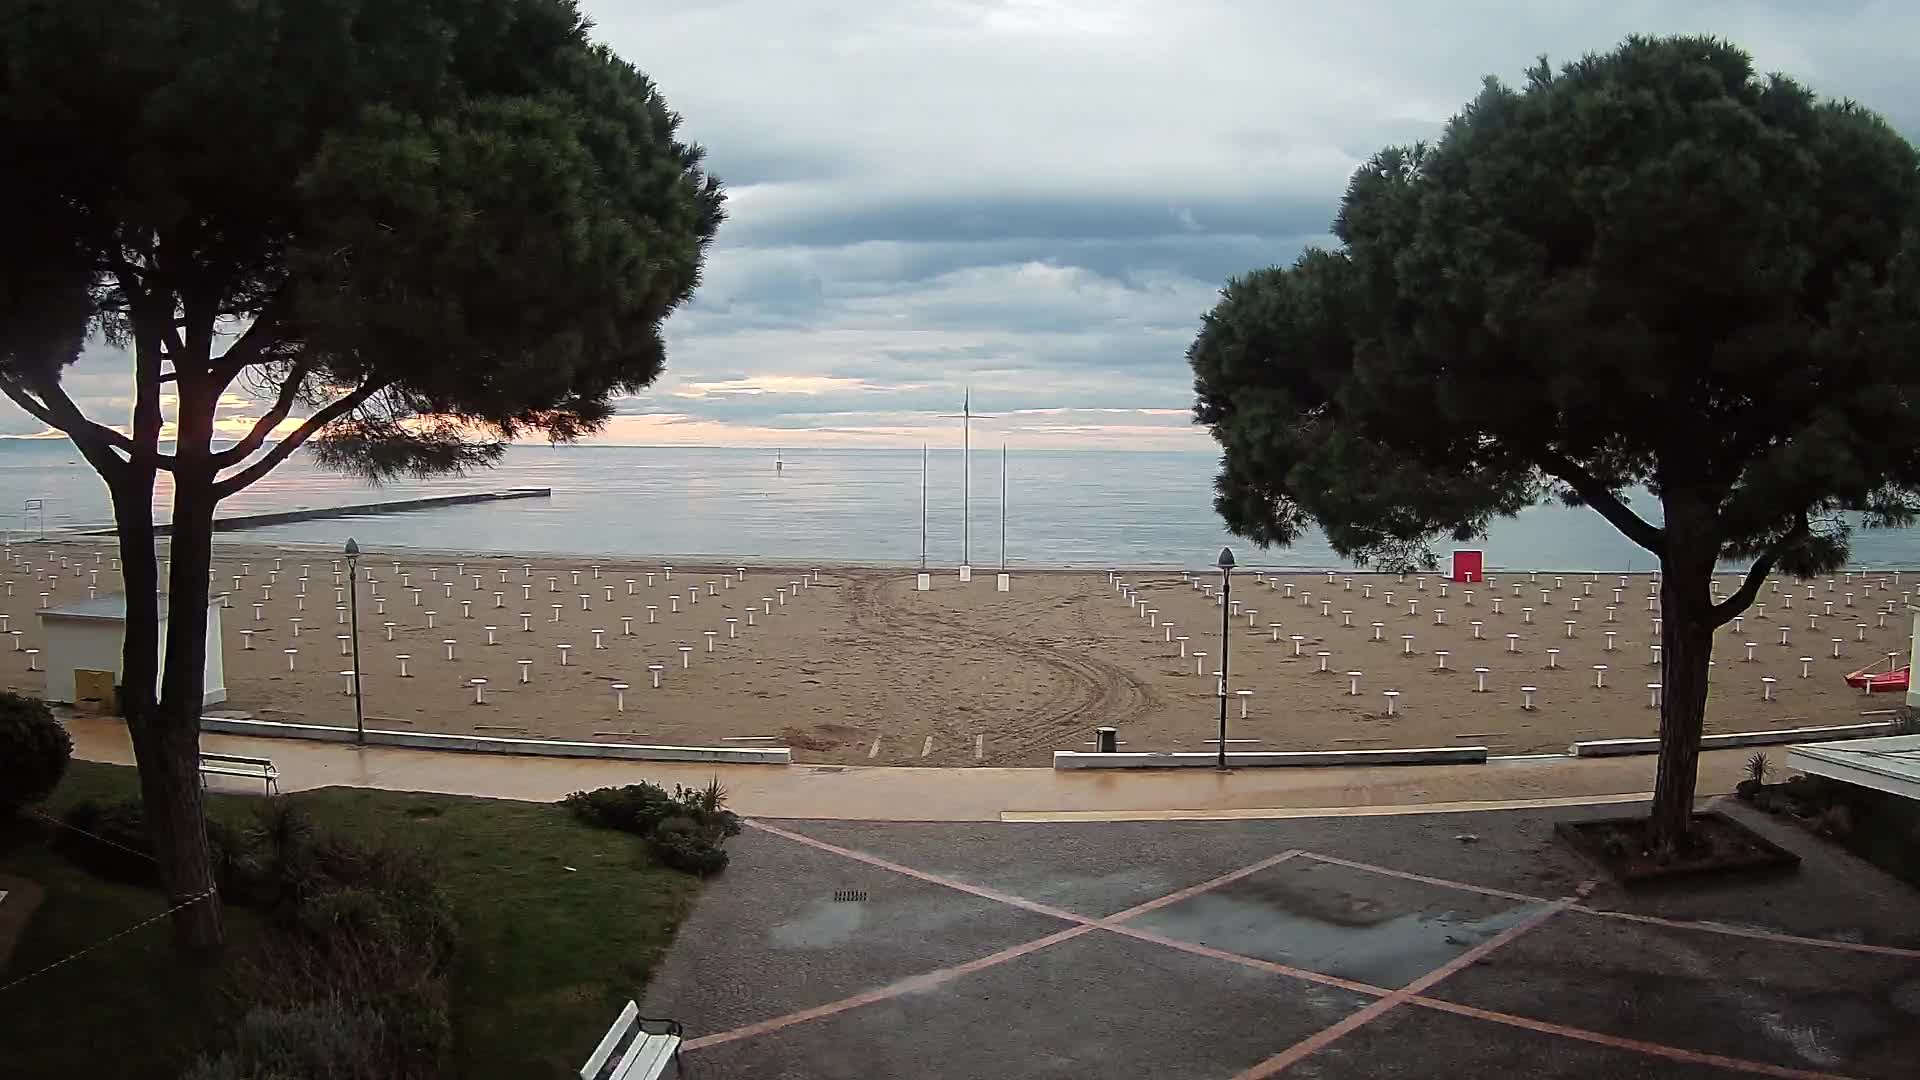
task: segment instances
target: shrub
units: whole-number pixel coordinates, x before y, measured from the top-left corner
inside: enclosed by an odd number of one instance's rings
[[[725,808],[726,791],[714,777],[704,788],[690,789],[676,785],[675,800],[684,814],[703,824],[714,827],[728,837],[737,836],[742,829],[738,816]]]
[[[662,820],[677,816],[690,818],[703,825],[710,825],[730,837],[740,832],[739,817],[724,808],[725,792],[716,779],[703,788],[688,788],[676,785],[672,795],[660,786],[645,782],[630,785],[569,793],[561,802],[583,823],[630,832],[642,836],[648,836]]]
[[[671,796],[659,786],[644,782],[623,787],[572,792],[561,801],[581,822],[596,826],[619,829],[645,838],[655,859],[664,865],[705,877],[726,867],[729,858],[723,847],[725,839],[738,834],[742,827],[738,816],[724,807],[726,794],[716,778],[703,788],[676,786]]]
[[[1849,836],[1853,831],[1853,816],[1847,805],[1836,804],[1823,809],[1814,819],[1814,831],[1820,836],[1843,839]]]
[[[644,782],[624,786],[572,792],[562,802],[582,823],[629,832],[644,836],[648,834],[660,820],[677,810],[676,799],[659,786]]]
[[[663,823],[649,839],[649,848],[655,858],[664,865],[703,877],[719,872],[727,866],[729,857],[723,846],[723,834],[715,830],[690,823],[688,828],[669,828]],[[673,818],[672,822],[689,822],[684,818]]]
[[[42,800],[53,791],[64,774],[72,749],[71,737],[54,718],[44,702],[9,692],[0,692],[0,817],[11,816],[22,806]]]
[[[371,1080],[392,1075],[388,1064],[393,1055],[385,1019],[376,1011],[332,996],[292,1006],[256,1006],[248,1011],[235,1029],[233,1047],[218,1055],[201,1059],[183,1075],[184,1080]]]
[[[158,880],[142,806],[137,800],[125,800],[104,804],[84,800],[73,805],[62,818],[66,828],[56,836],[56,847],[77,865],[103,877],[139,885],[156,885]]]
[[[454,915],[432,859],[422,851],[318,834],[303,812],[275,802],[262,808],[250,826],[239,830],[208,820],[216,877],[227,900],[268,910],[280,931],[267,961],[249,965],[244,984],[254,1007],[242,1022],[228,1051],[199,1059],[188,1080],[397,1080],[438,1076],[452,1043],[445,979],[457,936]],[[70,808],[56,843],[75,863],[103,875],[145,886],[158,883],[142,804],[129,800],[104,804],[83,801]]]
[[[379,1069],[367,1075],[385,1078],[438,1077],[452,1042],[445,981],[457,934],[454,916],[431,858],[417,849],[364,843],[351,838],[316,834],[303,815],[276,810],[263,814],[249,834],[281,936],[269,960],[254,966],[246,982],[254,999],[297,1009],[314,1000],[347,999],[377,1018],[382,1026]],[[314,1076],[358,1076],[362,1073],[322,1073]]]
[[[71,806],[61,820],[68,827],[59,832],[54,845],[74,863],[104,878],[151,887],[160,883],[142,803],[130,798],[105,804],[83,800]],[[251,891],[245,878],[249,868],[244,839],[220,822],[208,818],[206,825],[215,879],[222,892],[243,896]]]
[[[364,961],[376,954],[406,966],[417,965],[423,974],[438,974],[450,958],[456,937],[454,914],[430,858],[418,850],[367,845],[333,836],[310,845],[311,870],[297,901],[293,922],[324,952]]]

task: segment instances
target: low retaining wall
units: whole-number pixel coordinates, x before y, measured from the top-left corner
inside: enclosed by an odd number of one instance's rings
[[[789,748],[699,747],[543,740],[422,732],[411,732],[367,728],[364,744],[447,751],[652,761],[680,761],[743,764],[790,764]],[[257,737],[290,738],[352,743],[356,737],[355,729],[326,725],[285,723],[261,720],[202,717],[201,732]]]
[[[1708,750],[1890,735],[1895,733],[1893,721],[1882,721],[1849,725],[1819,726],[1706,735],[1701,739],[1701,749]],[[1658,753],[1660,741],[1656,738],[1625,738],[1576,742],[1569,747],[1574,757],[1602,757]]]
[[[1228,751],[1226,758],[1229,767],[1376,766],[1390,765],[1484,764],[1488,757],[1488,747],[1459,747],[1286,752],[1272,751]],[[1217,752],[1136,752],[1100,753],[1055,751],[1053,762],[1054,769],[1090,769],[1212,767],[1220,761]]]

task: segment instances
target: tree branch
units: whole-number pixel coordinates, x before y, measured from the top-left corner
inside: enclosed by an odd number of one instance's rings
[[[214,483],[214,500],[222,500],[245,489],[265,475],[288,457],[323,427],[355,409],[389,384],[382,382],[364,385],[316,412],[258,460],[241,471]]]
[[[144,271],[132,264],[116,246],[115,252],[107,259],[107,267],[112,270],[122,289],[131,301],[142,299],[145,292]]]
[[[42,385],[29,387],[10,378],[0,379],[0,389],[21,408],[50,427],[67,434],[78,442],[82,439],[94,440],[103,445],[132,455],[136,452],[132,440],[120,432],[88,419],[56,383],[49,387]]]
[[[66,433],[103,478],[111,482],[117,478],[125,462],[110,451],[117,448],[132,454],[132,444],[124,435],[81,417],[81,423],[71,429],[59,419],[55,411],[33,397],[28,390],[11,379],[0,380],[0,390],[24,410],[52,428]]]
[[[1802,512],[1793,528],[1767,548],[1750,568],[1739,589],[1727,598],[1710,608],[1712,626],[1716,628],[1727,623],[1751,606],[1761,587],[1782,555],[1808,537],[1811,531],[1808,517]]]
[[[245,368],[261,361],[265,350],[283,339],[284,319],[291,305],[287,290],[283,289],[261,306],[249,328],[212,365],[212,372],[220,379],[223,386]]]
[[[311,368],[303,363],[294,366],[283,382],[277,399],[271,409],[256,421],[249,433],[233,447],[212,455],[213,467],[220,469],[241,464],[258,450],[279,424],[287,418],[299,396],[301,388]]]
[[[1595,509],[1629,539],[1656,556],[1664,555],[1664,532],[1644,520],[1582,467],[1564,455],[1543,447],[1537,449],[1534,456],[1544,470],[1567,483],[1585,503]]]

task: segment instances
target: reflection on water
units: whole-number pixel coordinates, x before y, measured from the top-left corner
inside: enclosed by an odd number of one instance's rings
[[[1363,898],[1344,897],[1347,907],[1327,911],[1326,898],[1312,891],[1295,892],[1279,884],[1253,889],[1241,885],[1203,894],[1142,918],[1141,924],[1166,935],[1298,967],[1390,988],[1400,988],[1524,919],[1531,909],[1527,904],[1476,916],[1454,911],[1413,911],[1390,914]]]
[[[864,922],[865,905],[860,903],[836,902],[829,900],[815,900],[796,918],[772,925],[768,931],[769,943],[782,950],[822,950],[840,947],[853,939]]]
[[[338,545],[350,534],[368,547],[621,554],[701,554],[913,565],[921,554],[921,456],[918,451],[786,450],[778,472],[770,449],[543,447],[512,448],[498,469],[465,478],[396,482],[380,489],[312,468],[300,454],[222,508],[226,515],[521,486],[552,487],[553,498],[277,526],[234,535],[250,540]],[[1005,558],[1020,566],[1209,565],[1221,545],[1234,545],[1244,564],[1316,568],[1343,565],[1316,533],[1286,551],[1260,553],[1227,534],[1210,504],[1218,459],[1212,452],[1106,452],[1049,450],[1014,452],[1008,462]],[[0,523],[37,533],[40,515],[22,510],[27,499],[43,498],[48,528],[110,520],[105,489],[68,442],[0,440]],[[1497,524],[1484,546],[1494,567],[1647,569],[1652,559],[1587,510],[1544,505]],[[963,537],[963,467],[959,450],[929,454],[926,547],[932,565],[956,566],[966,551],[975,565],[989,568],[1001,562],[1001,461],[998,452],[974,453],[971,534]],[[1856,539],[1856,561],[1863,566],[1920,566],[1920,542],[1911,530],[1863,534]],[[161,491],[162,518],[171,493]]]

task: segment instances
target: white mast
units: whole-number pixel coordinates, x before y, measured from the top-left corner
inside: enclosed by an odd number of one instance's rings
[[[1000,544],[1000,569],[1003,573],[1006,568],[1006,532],[1008,487],[1007,464],[1007,446],[1003,441],[1002,485]]]
[[[947,418],[959,418],[963,420],[963,566],[970,566],[970,538],[971,530],[970,503],[971,481],[970,458],[970,426],[972,418],[990,419],[994,417],[971,414],[970,387],[963,393],[963,414],[946,414]]]

